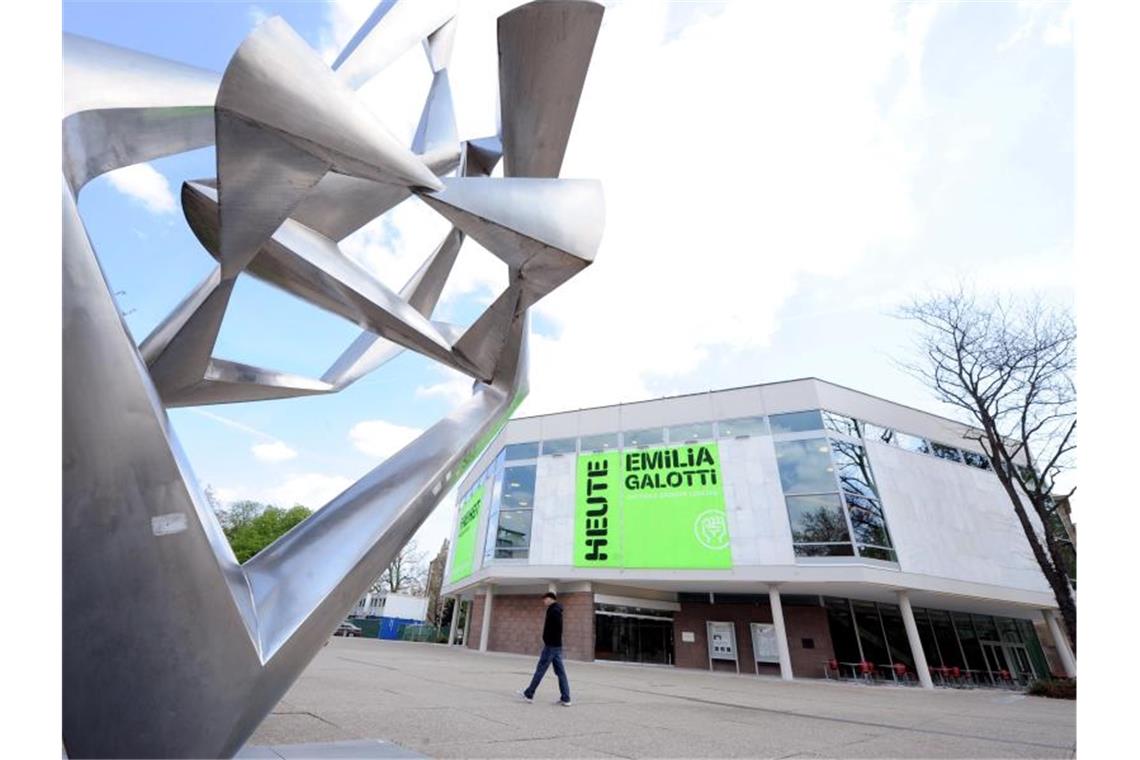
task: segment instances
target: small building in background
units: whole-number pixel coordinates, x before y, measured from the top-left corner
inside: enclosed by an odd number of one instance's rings
[[[350,620],[362,628],[363,636],[387,639],[397,639],[403,626],[421,624],[425,621],[428,601],[425,597],[389,592],[369,592],[360,598],[350,614]]]

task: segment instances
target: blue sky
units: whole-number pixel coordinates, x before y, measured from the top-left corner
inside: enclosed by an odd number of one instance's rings
[[[1068,4],[1054,3],[673,3],[609,2],[562,175],[601,178],[607,193],[607,229],[596,265],[539,305],[530,397],[522,414],[813,375],[940,413],[947,412],[894,364],[908,355],[909,327],[889,315],[907,298],[966,278],[980,288],[1019,293],[1040,292],[1061,304],[1072,304],[1073,172],[1073,57]],[[338,395],[171,411],[171,419],[200,479],[226,497],[268,499],[316,507],[458,402],[469,383],[407,354]],[[139,341],[208,270],[211,262],[185,224],[176,198],[182,180],[214,176],[213,150],[199,150],[96,180],[81,193],[80,208],[131,331]],[[67,3],[63,4],[65,30],[221,72],[236,46],[260,19],[279,14],[329,61],[371,10],[371,3]],[[217,356],[318,377],[356,335],[355,327],[243,276],[215,352]],[[461,137],[481,137],[494,129],[494,17],[515,3],[462,3],[452,77]],[[420,204],[409,202],[344,243],[345,251],[397,288],[448,228]],[[393,132],[409,138],[429,80],[422,51],[412,50],[360,93]],[[449,320],[470,321],[506,281],[503,266],[469,242],[441,310]],[[434,550],[451,528],[447,502],[421,531],[421,546]],[[574,369],[598,350],[606,356],[607,377],[584,382]]]

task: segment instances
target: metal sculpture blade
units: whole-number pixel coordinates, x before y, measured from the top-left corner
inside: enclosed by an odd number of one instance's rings
[[[500,95],[505,177],[558,177],[604,10],[601,5],[573,0],[547,0],[523,5],[501,16],[498,21]]]
[[[488,179],[502,150],[497,137],[461,142],[455,132],[447,70],[454,3],[384,2],[338,60],[335,76],[280,18],[264,22],[239,47],[223,76],[82,39],[66,39],[63,181],[63,602],[73,617],[63,631],[63,724],[65,749],[71,757],[226,757],[237,752],[318,651],[363,591],[416,531],[526,394],[529,305],[594,259],[602,222],[600,190],[588,181]],[[475,377],[471,398],[243,566],[238,563],[179,449],[166,414],[167,407],[287,398],[339,391],[407,347]],[[218,180],[184,183],[182,196],[187,222],[218,264],[137,347],[117,310],[76,206],[75,196],[90,178],[118,167],[211,144],[217,138]],[[321,379],[304,378],[211,355],[237,277],[247,272],[365,328]],[[416,192],[456,225],[396,294],[344,255],[335,243]],[[420,40],[436,75],[413,151],[396,143],[350,89]],[[467,233],[512,265],[509,288],[468,328],[431,320]],[[560,61],[584,54],[580,33],[547,39],[549,56]],[[510,151],[533,143],[519,129],[547,130],[533,115],[514,124]],[[545,118],[566,121],[565,109],[544,109]],[[462,177],[441,181],[459,162]],[[550,163],[550,147],[540,145],[541,161]]]

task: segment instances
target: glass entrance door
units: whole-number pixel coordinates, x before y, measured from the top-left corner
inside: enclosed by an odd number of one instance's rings
[[[1022,644],[1007,644],[1005,646],[1007,658],[1012,665],[1011,671],[1016,679],[1020,682],[1026,683],[1036,677],[1029,654],[1027,647]]]
[[[981,643],[982,650],[986,660],[986,667],[988,671],[991,682],[998,683],[1002,680],[1000,674],[1001,670],[1010,670],[1005,655],[1001,641],[988,641],[982,640]]]

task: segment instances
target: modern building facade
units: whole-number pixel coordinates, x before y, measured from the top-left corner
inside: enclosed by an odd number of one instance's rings
[[[566,610],[564,644],[568,658],[630,661],[800,678],[874,671],[892,678],[903,672],[927,686],[944,678],[992,684],[1076,672],[1055,617],[1056,604],[989,460],[959,423],[813,378],[511,420],[497,435],[458,485],[457,511],[443,593],[465,604],[463,641],[482,650],[534,653],[540,641],[543,592],[556,589]],[[1042,620],[1058,642],[1058,663],[1047,662],[1033,625]]]

